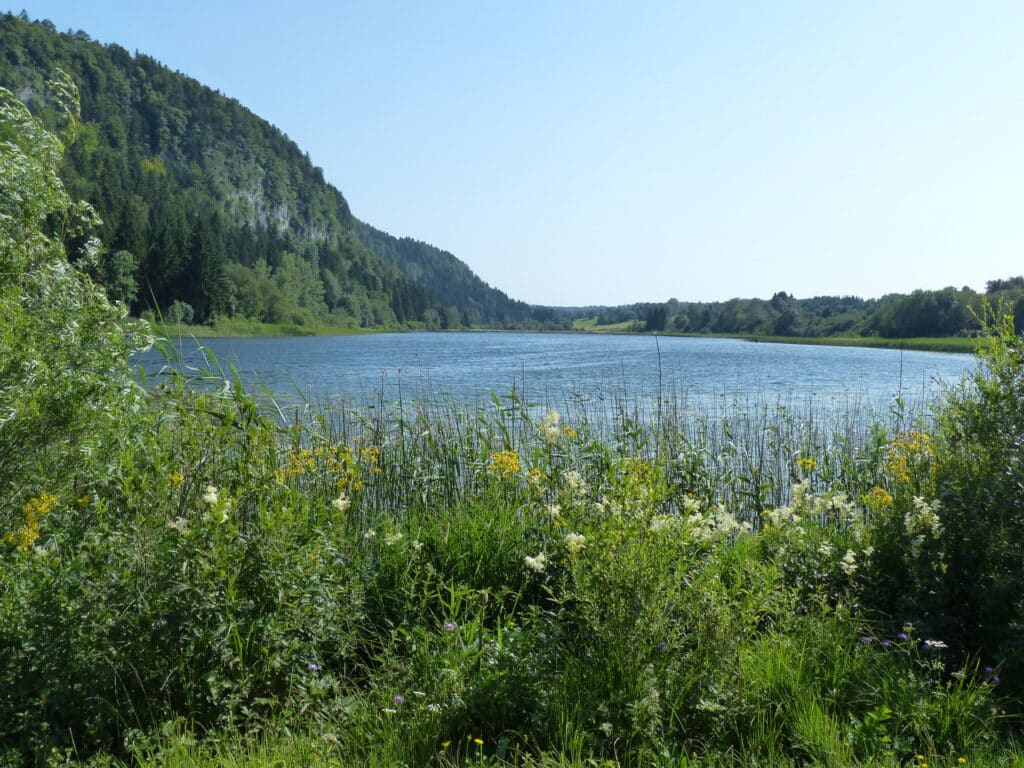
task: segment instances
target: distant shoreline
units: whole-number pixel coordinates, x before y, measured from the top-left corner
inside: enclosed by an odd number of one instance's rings
[[[757,343],[789,344],[896,349],[971,354],[977,350],[977,340],[965,337],[928,337],[906,338],[854,337],[795,337],[736,334],[700,334],[669,332],[650,333],[627,330],[622,328],[596,329],[577,329],[562,331],[515,330],[475,328],[454,329],[453,333],[470,332],[574,333],[593,334],[650,335],[696,338],[729,338]],[[404,333],[427,332],[427,329],[377,328],[348,328],[333,326],[303,326],[288,324],[247,323],[204,325],[167,324],[156,327],[158,334],[170,338],[213,338],[217,337],[264,338],[359,335],[382,333]]]

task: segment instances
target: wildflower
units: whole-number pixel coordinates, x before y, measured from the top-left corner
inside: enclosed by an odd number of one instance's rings
[[[556,504],[549,504],[546,508],[547,513],[552,521],[559,519],[561,514],[561,509],[560,505]]]
[[[817,466],[817,461],[813,458],[801,458],[796,460],[797,467],[800,471],[807,472],[814,470]]]
[[[481,746],[485,743],[484,742],[481,738],[477,737],[473,739],[474,745],[475,743],[477,746]]]
[[[565,544],[570,555],[578,554],[581,551],[586,547],[586,539],[582,534],[576,533],[568,533],[565,537]]]
[[[169,475],[168,479],[170,484],[175,487],[181,487],[184,483],[184,475],[180,472],[174,472]]]
[[[924,645],[925,650],[938,650],[945,649],[949,646],[945,642],[938,640],[929,640],[924,641],[923,645]]]
[[[605,737],[610,737],[613,731],[613,727],[612,723],[608,722],[602,722],[599,729]]]
[[[582,476],[578,471],[571,470],[565,473],[564,478],[565,484],[568,489],[573,492],[578,492],[586,490],[586,484]]]
[[[956,761],[958,765],[963,765],[967,763],[967,759],[961,756],[957,758],[957,761]]]
[[[202,496],[202,501],[209,506],[214,506],[219,502],[218,488],[212,485],[207,485]]]
[[[526,477],[527,481],[534,489],[539,490],[543,487],[544,479],[544,474],[541,469],[535,467],[528,470]]]
[[[444,625],[444,631],[454,631],[459,627],[453,622],[448,621]]]
[[[424,547],[423,543],[417,540],[413,540],[410,545],[414,553],[420,553]]]
[[[897,639],[901,641],[907,641],[910,639],[909,635],[905,632],[901,632],[897,635]]]
[[[893,503],[893,497],[887,490],[879,486],[875,486],[864,498],[864,502],[869,506],[879,508],[890,507]]]
[[[435,703],[431,703],[426,706],[426,710],[434,714],[437,714],[441,712],[441,706]]]
[[[860,642],[864,644],[871,644],[874,642],[874,638],[869,636],[865,636],[860,638]]]
[[[318,664],[314,662],[310,662],[307,666],[310,671],[319,671],[320,668]]]
[[[537,573],[541,573],[545,570],[547,559],[545,554],[542,552],[535,557],[529,556],[524,556],[524,562],[527,568]]]
[[[403,704],[405,700],[403,696],[399,694],[394,696],[393,700],[395,704],[399,705]]]
[[[559,425],[560,421],[560,417],[557,411],[551,410],[542,421],[537,431],[545,441],[551,444],[556,443],[562,435],[562,431]]]
[[[351,499],[345,494],[343,493],[331,501],[331,505],[334,510],[340,513],[346,512],[349,508],[351,504]]]
[[[856,561],[856,555],[854,551],[849,548],[840,562],[840,568],[846,576],[852,576],[856,571],[858,567]]]
[[[519,472],[521,467],[520,458],[516,452],[506,450],[491,454],[490,458],[490,462],[487,468],[488,473],[495,474],[504,479],[509,479],[515,476]]]
[[[442,742],[442,748],[446,750],[451,745],[451,741],[449,740],[445,740],[447,741]]]
[[[823,542],[818,549],[818,554],[822,556],[827,558],[832,554],[833,550],[832,545],[828,542]]]
[[[939,539],[942,534],[943,528],[939,514],[940,508],[940,503],[937,499],[929,504],[923,497],[913,497],[913,509],[907,512],[904,518],[905,527],[908,534],[915,537],[915,542],[919,545],[923,542],[925,535],[929,535],[934,539]]]
[[[373,529],[369,529],[365,532],[363,537],[365,541],[369,541],[377,537],[377,532]]]
[[[382,708],[382,712],[386,714],[396,714],[397,710],[393,708]]]
[[[400,531],[395,531],[387,535],[384,540],[388,546],[393,546],[399,543],[403,539],[403,535]]]
[[[415,690],[411,692],[416,696],[421,698],[426,696],[426,692],[422,691]]]

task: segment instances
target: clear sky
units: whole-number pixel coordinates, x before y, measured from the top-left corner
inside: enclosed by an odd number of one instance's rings
[[[871,296],[951,285],[983,289],[986,280],[1024,273],[1024,2],[915,1],[603,2],[596,0],[270,2],[266,0],[24,0],[12,10],[145,53],[237,100],[290,135],[344,194],[356,216],[395,235],[416,237],[452,252],[492,285],[531,303],[570,305],[766,297],[781,289],[800,297],[828,294]]]

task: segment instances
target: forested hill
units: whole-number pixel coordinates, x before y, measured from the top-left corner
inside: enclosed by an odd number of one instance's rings
[[[204,322],[216,316],[242,316],[267,322],[316,323],[371,327],[423,323],[430,327],[534,325],[533,309],[486,285],[454,257],[427,244],[393,238],[355,220],[343,195],[324,180],[322,172],[286,135],[238,103],[144,55],[91,41],[86,32],[58,33],[50,22],[31,22],[23,15],[0,15],[0,82],[46,120],[53,119],[45,82],[59,69],[67,70],[80,89],[82,125],[77,139],[67,151],[62,175],[72,197],[92,202],[103,221],[98,234],[107,248],[97,271],[113,297],[127,301],[135,313],[152,308],[167,316]]]

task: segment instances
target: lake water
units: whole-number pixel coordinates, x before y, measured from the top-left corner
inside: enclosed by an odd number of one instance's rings
[[[469,332],[380,334],[352,336],[279,338],[217,338],[200,340],[226,370],[233,365],[247,385],[262,384],[285,401],[303,399],[316,403],[418,402],[444,400],[471,405],[489,400],[492,392],[502,396],[513,391],[538,407],[557,407],[569,401],[610,402],[623,397],[640,404],[656,402],[659,398],[698,404],[716,400],[849,405],[883,409],[898,395],[915,403],[932,396],[943,382],[954,382],[975,365],[974,356],[931,352],[757,343],[732,339],[578,334]],[[182,363],[193,372],[209,366],[195,340],[178,341]],[[151,351],[134,358],[152,377],[165,363],[159,352]]]

